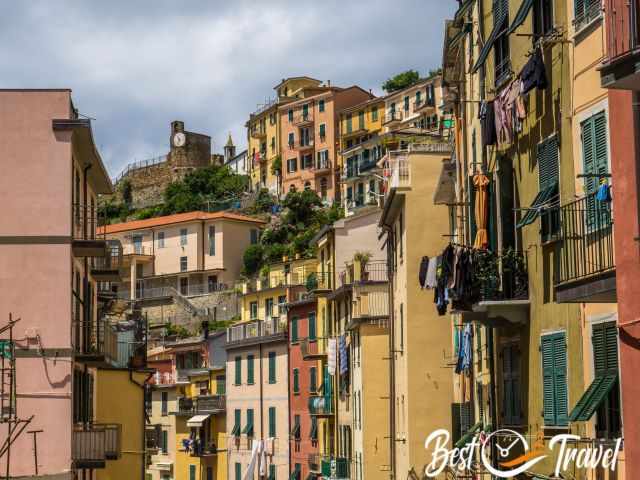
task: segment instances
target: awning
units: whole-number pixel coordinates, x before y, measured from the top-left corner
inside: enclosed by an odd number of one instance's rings
[[[531,205],[527,210],[525,214],[516,226],[517,229],[532,224],[540,214],[546,204],[555,198],[558,194],[558,185],[554,185],[539,191]]]
[[[455,447],[460,448],[464,447],[472,438],[478,431],[480,431],[483,425],[482,422],[478,422],[469,430],[456,442]]]
[[[309,436],[311,440],[316,441],[318,436],[317,434],[318,428],[317,421],[312,421],[312,424]]]
[[[233,430],[232,428],[231,434],[232,436],[236,436],[236,437],[240,436],[240,425],[236,424],[235,423]]]
[[[297,440],[300,439],[300,424],[295,424],[291,432],[291,436],[295,439]]]
[[[251,419],[246,425],[244,429],[242,430],[242,434],[246,434],[248,436],[252,436],[253,434],[254,429],[253,424],[253,420]]]
[[[600,406],[607,396],[615,384],[618,377],[618,373],[608,373],[595,376],[597,377],[594,380],[573,409],[569,417],[570,421],[588,421]]]
[[[196,415],[190,418],[187,422],[187,426],[190,427],[202,427],[204,422],[210,417],[210,413],[206,415]]]
[[[511,25],[507,31],[507,35],[511,34],[524,22],[528,15],[533,5],[534,0],[523,0],[517,12]]]

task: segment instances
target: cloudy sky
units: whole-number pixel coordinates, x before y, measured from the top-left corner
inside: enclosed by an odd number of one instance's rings
[[[211,0],[207,1],[125,0],[32,0],[7,2],[0,17],[0,87],[13,88],[72,87],[74,101],[81,113],[95,119],[94,125],[98,146],[112,176],[130,162],[167,153],[170,121],[181,119],[188,130],[212,135],[215,151],[220,151],[229,131],[239,147],[246,146],[244,124],[250,112],[273,93],[273,87],[286,76],[308,75],[341,86],[356,84],[380,94],[380,84],[393,74],[411,68],[423,74],[441,62],[444,19],[453,15],[457,0],[324,0],[320,1],[264,0]]]

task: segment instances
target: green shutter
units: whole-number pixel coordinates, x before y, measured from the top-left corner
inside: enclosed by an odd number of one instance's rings
[[[241,357],[236,355],[235,360],[235,385],[241,385]]]
[[[581,135],[583,155],[583,170],[584,174],[589,175],[585,179],[585,194],[590,195],[587,201],[587,226],[591,228],[595,227],[599,204],[593,195],[599,187],[600,181],[609,171],[608,161],[607,121],[605,112],[602,111],[586,120],[581,123]],[[609,213],[605,210],[601,215],[606,215]]]
[[[315,417],[311,417],[311,421],[310,438],[313,441],[317,441],[318,437],[318,428],[317,417],[313,416]]]
[[[299,371],[296,367],[293,370],[293,391],[295,394],[299,393],[300,389],[299,388]]]
[[[254,432],[254,413],[253,409],[247,409],[247,418],[245,427],[242,431],[242,433],[247,435],[248,436],[253,436]]]
[[[276,382],[276,353],[274,352],[269,352],[268,357],[268,380],[270,384],[275,384]]]
[[[360,130],[363,130],[365,127],[365,118],[364,111],[360,111],[358,115],[358,121],[359,125],[358,126]]]
[[[235,464],[235,480],[242,480],[242,475],[241,464],[237,462]]]
[[[325,124],[321,124],[319,128],[319,131],[320,137],[325,137],[326,135],[326,126]]]
[[[567,366],[566,343],[565,334],[562,332],[554,334],[542,336],[541,345],[543,376],[543,413],[545,425],[554,425],[565,426],[568,422]]]
[[[352,131],[352,118],[351,114],[347,114],[346,125],[346,133],[351,133]]]
[[[189,479],[192,480],[196,480],[196,466],[194,465],[189,465]]]
[[[316,340],[316,317],[315,313],[310,313],[308,319],[308,336],[309,340]]]
[[[373,107],[371,111],[372,122],[376,122],[378,119],[378,109],[377,107]]]
[[[554,135],[537,145],[537,157],[539,177],[539,190],[541,191],[553,186],[557,186],[559,181],[559,163],[558,159],[559,155],[557,135]]]
[[[248,355],[247,358],[247,383],[250,384],[254,384],[254,355]]]
[[[315,367],[311,367],[310,370],[310,381],[309,390],[311,393],[315,393],[317,389],[317,368]]]
[[[268,480],[276,480],[276,469],[275,465],[271,464],[270,466],[269,464],[269,471]]]
[[[276,437],[276,411],[275,407],[269,407],[268,413],[269,421],[269,437]]]
[[[241,410],[239,409],[235,409],[234,412],[234,426],[231,432],[231,435],[235,436],[239,436],[241,431]]]
[[[291,323],[291,342],[294,343],[298,341],[298,317],[293,317]]]
[[[219,395],[224,395],[225,393],[225,385],[226,379],[224,375],[217,375],[216,378],[216,394]]]

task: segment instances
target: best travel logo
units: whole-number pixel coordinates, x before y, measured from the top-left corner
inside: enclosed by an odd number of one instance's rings
[[[610,449],[601,444],[596,448],[575,446],[582,437],[570,434],[559,434],[550,439],[546,448],[542,436],[538,438],[531,448],[523,435],[510,429],[501,429],[489,434],[482,432],[474,436],[465,447],[449,449],[450,435],[447,430],[441,429],[430,433],[425,442],[425,448],[432,451],[431,461],[425,466],[425,476],[432,479],[447,469],[462,472],[473,472],[478,458],[483,468],[489,473],[499,478],[512,478],[529,471],[537,464],[555,452],[557,456],[554,475],[559,476],[561,472],[566,471],[574,465],[579,469],[595,469],[600,467],[614,471],[622,445],[622,439],[617,439]],[[495,443],[498,461],[492,462],[490,457],[491,447]],[[518,456],[515,452],[522,452]]]

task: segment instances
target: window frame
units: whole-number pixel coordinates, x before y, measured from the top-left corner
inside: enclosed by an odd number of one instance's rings
[[[180,231],[180,246],[186,246],[188,243],[188,229],[186,228],[181,228]]]

